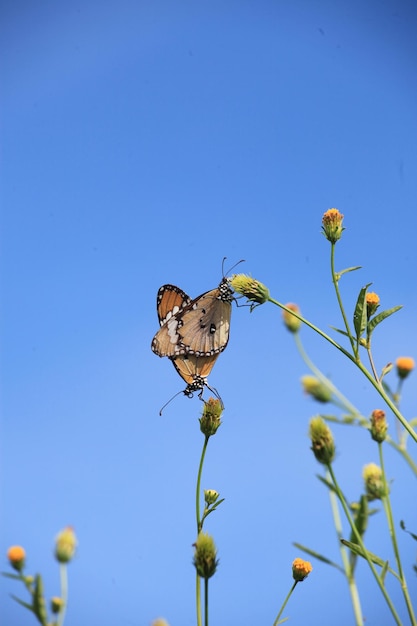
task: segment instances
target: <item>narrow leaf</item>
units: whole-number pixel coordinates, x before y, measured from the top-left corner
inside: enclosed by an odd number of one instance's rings
[[[15,601],[29,610],[33,612],[33,608],[32,605],[25,602],[19,598],[11,594],[11,598],[15,600]]]
[[[380,574],[380,578],[382,583],[386,582],[385,581],[386,575],[389,569],[388,566],[388,561],[385,561],[384,565]]]
[[[341,272],[337,272],[337,274],[340,278],[343,274],[354,271],[361,269],[361,266],[353,266],[340,271]]]
[[[371,283],[369,283],[364,287],[360,290],[356,304],[353,318],[354,326],[356,333],[356,337],[358,341],[362,336],[366,329],[367,321],[366,294],[366,292]]]
[[[324,563],[336,568],[344,574],[346,574],[341,566],[315,551],[297,542],[293,542],[293,545],[297,548],[301,550],[310,556]]]
[[[365,556],[365,552],[359,545],[341,538],[341,543],[351,550],[355,554],[363,558],[367,558]],[[385,566],[386,561],[385,561],[370,551],[365,551],[370,561],[382,568]],[[399,576],[395,571],[388,567],[388,571],[393,575],[399,580]]]
[[[368,324],[367,328],[368,336],[370,336],[374,329],[379,324],[385,319],[402,308],[403,308],[403,305],[398,305],[390,309],[383,311],[371,319]]]
[[[316,475],[317,478],[327,487],[332,491],[335,492],[335,490],[334,486],[331,482],[324,478],[320,475]]]
[[[333,330],[347,337],[349,337],[349,334],[345,331],[341,329],[339,329],[333,326],[330,326]]]

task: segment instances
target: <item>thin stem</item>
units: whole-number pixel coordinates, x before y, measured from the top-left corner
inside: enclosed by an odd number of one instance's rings
[[[207,578],[204,579],[205,587],[205,611],[204,609],[205,620],[204,622],[205,626],[208,626],[209,623],[208,612],[209,605],[208,600],[208,583],[209,579]]]
[[[381,499],[384,507],[391,539],[395,556],[398,572],[401,582],[401,586],[411,623],[415,626],[416,624],[416,620],[411,600],[409,596],[407,584],[401,561],[400,554],[398,547],[392,510],[389,495],[388,487],[384,465],[384,461],[383,448],[381,443],[378,444],[380,462],[386,496]]]
[[[196,497],[195,501],[196,505],[196,515],[197,535],[201,532],[202,526],[202,521],[200,517],[200,499],[201,479],[205,456],[209,439],[210,438],[206,434],[203,446],[199,466],[196,485]],[[197,626],[202,626],[201,596],[201,583],[200,576],[196,572],[196,604],[197,622]]]
[[[60,563],[60,574],[61,594],[61,598],[63,602],[63,605],[58,617],[57,626],[63,626],[68,600],[68,586],[67,565],[64,563]]]
[[[336,493],[330,489],[329,494],[333,517],[337,536],[339,540],[340,550],[346,577],[348,578],[348,583],[355,619],[357,626],[363,626],[363,618],[358,589],[355,581],[353,569],[350,564],[345,546],[340,542],[343,537],[342,525],[337,502],[337,498]],[[329,473],[326,478],[329,479]]]
[[[347,504],[343,494],[340,489],[331,465],[329,464],[327,468],[329,472],[338,498],[341,504],[355,538],[362,551],[365,558],[371,570],[383,596],[386,601],[395,621],[398,626],[402,626],[401,621],[393,604],[373,564],[366,549],[361,536],[351,515],[348,504]]]
[[[355,356],[356,361],[358,357],[358,349],[354,341],[348,322],[344,309],[338,285],[338,278],[336,274],[334,265],[335,247],[335,243],[331,243],[331,272],[332,280],[335,290],[339,306],[344,322],[345,326],[351,345],[352,351]]]
[[[380,381],[374,362],[370,346],[369,339],[368,341],[367,352],[369,361],[371,366],[372,372],[375,379],[379,382],[381,382]]]
[[[294,582],[282,605],[280,610],[273,624],[273,626],[277,626],[280,618],[290,597],[296,586],[299,581],[294,581]]]

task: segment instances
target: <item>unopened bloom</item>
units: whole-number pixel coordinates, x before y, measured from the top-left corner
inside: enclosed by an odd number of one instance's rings
[[[380,499],[388,495],[388,490],[385,485],[383,477],[382,469],[377,465],[372,462],[364,467],[363,472],[363,476],[365,484],[365,490],[369,500]]]
[[[288,330],[293,333],[296,333],[299,329],[301,325],[301,320],[287,311],[283,309],[282,314],[284,323]],[[289,309],[299,314],[300,314],[300,309],[297,304],[289,303],[285,305]]]
[[[217,500],[219,496],[219,494],[216,490],[210,489],[206,489],[208,490],[204,490],[204,498],[207,505],[209,505],[214,504]]]
[[[200,419],[200,429],[202,433],[208,437],[214,435],[221,424],[221,415],[223,411],[223,405],[219,399],[210,397],[207,402],[204,402],[202,417]]]
[[[314,376],[306,375],[301,378],[301,381],[303,386],[304,392],[312,396],[316,400],[323,403],[326,403],[330,401],[332,396],[332,391],[322,382]]]
[[[57,536],[55,542],[55,556],[59,563],[66,563],[70,561],[74,556],[77,544],[77,540],[74,531],[72,527],[68,526],[61,531]]]
[[[380,443],[385,440],[388,426],[386,419],[386,416],[384,411],[380,409],[377,409],[372,412],[371,419],[371,427],[370,431],[371,433],[372,439]]]
[[[295,581],[300,582],[304,580],[309,574],[313,570],[311,563],[300,558],[296,558],[292,564],[292,571],[293,577]]]
[[[200,532],[194,545],[195,549],[193,562],[200,577],[207,579],[214,575],[218,564],[217,551],[213,538],[207,533]]]
[[[238,293],[242,294],[250,301],[259,304],[263,304],[269,299],[270,295],[269,289],[263,284],[257,280],[245,274],[236,274],[231,277],[230,283],[233,289]]]
[[[335,446],[333,436],[330,429],[321,417],[318,416],[311,419],[310,424],[309,434],[312,444],[311,448],[317,461],[325,465],[329,465],[333,461],[335,453]]]
[[[162,618],[158,618],[152,622],[152,626],[169,626],[168,622],[164,619]]]
[[[323,233],[328,240],[329,241],[334,244],[341,238],[342,233],[344,229],[342,226],[343,218],[344,216],[336,208],[332,208],[324,213],[322,220],[322,225]]]
[[[375,313],[378,308],[380,303],[380,299],[378,295],[376,293],[372,292],[367,292],[366,295],[365,299],[367,310],[367,315],[368,319]]]
[[[399,357],[396,361],[397,373],[400,379],[405,379],[414,368],[416,363],[412,357]]]
[[[61,612],[64,607],[64,602],[62,598],[55,596],[53,597],[52,597],[50,602],[51,610],[52,614],[57,614]]]
[[[7,552],[7,556],[11,566],[17,571],[20,572],[24,569],[26,554],[24,548],[16,545],[9,548]]]

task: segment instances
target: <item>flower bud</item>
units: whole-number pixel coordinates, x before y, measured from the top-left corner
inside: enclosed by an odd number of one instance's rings
[[[10,564],[15,570],[19,572],[19,573],[23,571],[25,565],[25,561],[26,555],[24,548],[20,546],[11,546],[7,552],[7,556]]]
[[[223,411],[223,407],[221,401],[217,399],[210,397],[207,402],[204,402],[203,413],[200,419],[200,429],[203,434],[208,437],[214,435],[221,424],[221,415]]]
[[[158,618],[153,621],[151,626],[169,626],[168,622],[164,619],[162,618]]]
[[[213,538],[206,533],[200,532],[196,542],[194,545],[195,549],[193,562],[199,576],[203,578],[207,579],[214,575],[218,564],[217,551]]]
[[[62,598],[54,596],[53,598],[52,596],[50,603],[51,611],[53,614],[57,614],[61,612],[63,610],[64,606],[64,602]]]
[[[385,485],[381,468],[374,463],[370,463],[364,467],[363,472],[363,476],[365,484],[365,490],[368,498],[371,502],[371,500],[380,499],[388,495],[388,490]]]
[[[62,563],[66,563],[70,561],[74,556],[77,544],[77,540],[74,532],[72,527],[68,526],[59,533],[56,538],[55,543],[55,556],[58,562]]]
[[[372,439],[380,443],[385,440],[388,426],[385,413],[383,410],[377,409],[372,412],[371,419],[371,428],[370,430]]]
[[[207,489],[209,490],[204,490],[204,495],[205,503],[209,506],[215,503],[219,497],[219,493],[216,491],[212,489]]]
[[[312,444],[311,448],[317,461],[325,465],[329,465],[333,461],[335,453],[335,446],[332,433],[330,429],[321,417],[315,417],[310,420],[310,427],[309,434]]]
[[[369,320],[371,316],[375,313],[378,308],[380,303],[380,299],[378,295],[376,293],[372,292],[367,292],[366,295],[365,299],[367,310],[367,317]]]
[[[287,311],[283,309],[282,314],[284,323],[287,328],[290,332],[294,333],[298,332],[299,329],[302,323],[301,320],[296,317]],[[289,309],[294,311],[300,315],[300,309],[297,304],[291,303],[286,304],[286,306]]]
[[[294,580],[298,582],[302,582],[309,574],[313,570],[311,563],[300,558],[296,558],[292,564],[292,572]]]
[[[230,283],[233,289],[238,293],[242,294],[250,301],[259,304],[265,303],[270,298],[270,293],[267,287],[260,282],[245,274],[236,274],[231,277]]]
[[[332,397],[332,391],[322,382],[317,378],[310,375],[306,375],[301,378],[301,380],[305,393],[312,396],[316,400],[322,403],[326,403],[330,401]]]
[[[341,238],[342,233],[344,229],[342,226],[343,218],[344,217],[336,208],[332,208],[324,213],[322,220],[322,225],[323,233],[328,240],[330,242],[334,244]]]
[[[405,379],[414,368],[416,363],[412,357],[399,357],[396,361],[397,373],[400,379]]]

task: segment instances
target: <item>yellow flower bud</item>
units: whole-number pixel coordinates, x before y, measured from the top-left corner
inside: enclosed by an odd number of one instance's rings
[[[405,379],[414,368],[416,363],[412,357],[399,357],[396,361],[397,373],[400,379]]]
[[[325,465],[329,465],[333,461],[335,453],[335,446],[332,433],[330,429],[321,417],[315,417],[310,420],[310,427],[309,434],[312,444],[312,450],[317,461]]]
[[[364,467],[363,472],[363,476],[365,484],[365,489],[368,499],[371,500],[380,499],[388,495],[388,490],[385,484],[381,468],[374,463],[370,463]]]
[[[267,287],[260,282],[245,274],[236,274],[231,277],[230,283],[233,289],[238,293],[242,294],[250,301],[259,304],[265,303],[270,298],[270,293]],[[257,305],[252,305],[251,308]]]
[[[377,409],[372,412],[371,419],[371,433],[372,439],[380,443],[385,440],[388,426],[385,413],[383,410]]]
[[[217,399],[210,397],[207,402],[204,402],[203,413],[200,419],[200,429],[202,433],[208,437],[214,435],[221,424],[221,415],[223,411],[223,407],[221,401]]]
[[[287,311],[283,309],[282,314],[284,323],[287,328],[290,332],[294,333],[298,332],[299,329],[302,323],[301,320],[296,317]],[[300,315],[300,309],[297,304],[291,303],[286,304],[286,306],[289,309],[294,311]]]
[[[332,208],[324,213],[322,220],[322,225],[323,233],[328,240],[329,241],[334,244],[341,238],[342,233],[344,229],[342,226],[343,218],[344,216],[336,208]]]
[[[26,554],[24,548],[16,545],[9,548],[7,552],[7,556],[11,566],[17,571],[20,572],[24,569],[25,563]]]
[[[153,621],[151,626],[169,626],[168,622],[164,619],[162,618],[158,618]]]
[[[207,533],[200,532],[196,542],[194,545],[195,549],[193,562],[200,577],[207,579],[214,575],[218,564],[217,555],[217,550],[213,538]]]
[[[366,295],[365,299],[367,310],[367,317],[368,319],[375,313],[378,308],[380,303],[380,299],[378,295],[376,293],[372,292],[367,292]]]
[[[51,598],[50,607],[51,605],[51,611],[53,614],[57,614],[61,612],[63,610],[64,606],[64,602],[62,598],[55,596]]]
[[[210,505],[215,503],[219,497],[219,493],[215,490],[211,489],[207,489],[209,490],[204,490],[204,496],[206,504],[210,506]]]
[[[313,570],[311,563],[300,558],[296,558],[292,564],[292,571],[294,580],[298,582],[302,582],[309,574]]]
[[[303,386],[304,392],[312,396],[316,400],[322,403],[326,403],[330,401],[332,397],[332,391],[322,382],[317,378],[310,375],[306,375],[301,378],[301,381]]]
[[[70,561],[74,556],[77,544],[77,540],[74,532],[72,527],[68,526],[59,533],[56,538],[55,543],[55,556],[59,563],[66,563]]]

